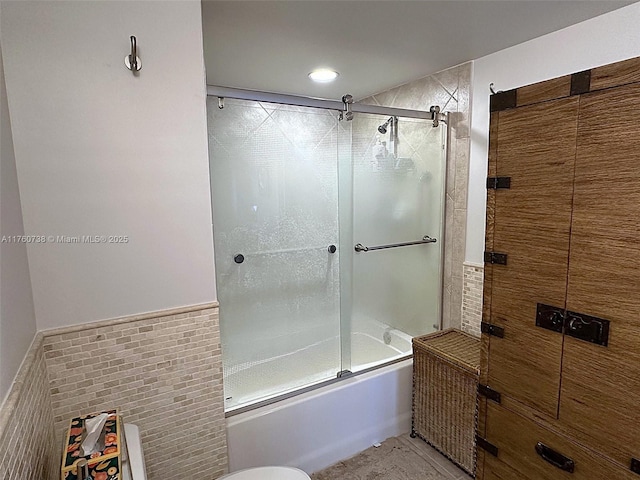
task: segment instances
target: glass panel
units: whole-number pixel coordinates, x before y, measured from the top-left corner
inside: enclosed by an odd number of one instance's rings
[[[335,377],[340,368],[339,250],[331,254],[329,245],[338,245],[338,222],[337,113],[323,110],[226,99],[222,111],[218,107],[216,96],[208,99],[209,139],[217,285],[219,298],[226,408],[231,409]]]
[[[411,337],[428,333],[438,329],[440,324],[444,198],[446,163],[445,139],[446,126],[433,127],[431,121],[403,118],[396,119],[377,115],[356,114],[352,127],[353,176],[353,243],[374,246],[421,240],[426,235],[437,239],[437,243],[400,247],[353,254],[353,281],[351,353],[352,372],[411,353]],[[387,132],[383,134],[377,128],[386,123]]]

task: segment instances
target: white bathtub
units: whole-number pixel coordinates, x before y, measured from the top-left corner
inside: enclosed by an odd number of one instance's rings
[[[353,455],[387,438],[409,432],[411,415],[412,363],[409,359],[359,375],[341,380],[333,384],[269,405],[229,417],[227,423],[230,469],[234,471],[251,467],[270,465],[280,465],[297,467],[312,473]]]
[[[270,344],[263,346],[272,355],[258,354],[259,360],[238,362],[231,359],[224,359],[225,410],[230,411],[309,387],[327,380],[335,379],[337,372],[343,369],[340,365],[340,337],[333,332],[328,333],[321,328],[307,330],[300,336],[291,335],[282,338],[282,346]],[[410,336],[381,322],[368,318],[358,317],[353,320],[353,329],[350,340],[350,371],[357,372],[366,370],[380,364],[396,360],[411,354],[412,347]],[[256,351],[257,347],[253,345],[244,348],[245,351]],[[292,344],[300,347],[291,347]],[[271,352],[284,352],[279,354]]]

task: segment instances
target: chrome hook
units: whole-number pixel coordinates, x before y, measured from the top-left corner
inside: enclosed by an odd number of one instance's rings
[[[140,59],[137,55],[137,42],[135,36],[130,36],[131,46],[131,51],[130,55],[125,56],[125,66],[135,74],[136,72],[140,71],[141,67],[141,63]]]

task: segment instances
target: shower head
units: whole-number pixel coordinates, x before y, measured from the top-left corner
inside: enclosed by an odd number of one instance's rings
[[[386,122],[379,126],[378,127],[378,131],[382,134],[386,134],[387,132],[387,128],[389,124],[389,123],[393,121],[393,117],[390,117]]]

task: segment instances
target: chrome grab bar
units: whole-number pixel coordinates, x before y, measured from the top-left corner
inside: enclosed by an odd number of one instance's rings
[[[417,241],[400,243],[368,247],[363,245],[359,243],[355,245],[354,250],[357,252],[366,252],[376,250],[408,246],[422,244],[434,243],[438,241],[437,240],[426,235],[422,239]]]

